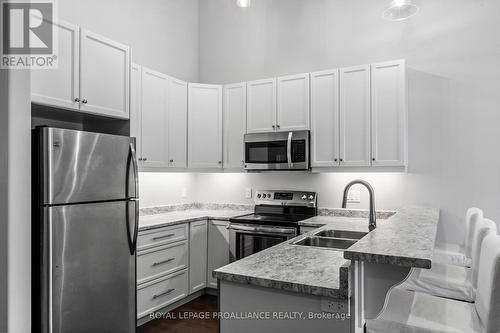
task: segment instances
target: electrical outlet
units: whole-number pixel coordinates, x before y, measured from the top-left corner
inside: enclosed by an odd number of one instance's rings
[[[347,202],[350,203],[360,203],[360,191],[352,190],[348,192]]]
[[[187,190],[186,188],[182,188],[181,191],[181,196],[182,198],[186,198],[187,196]]]
[[[245,198],[250,199],[252,198],[252,188],[245,188]]]
[[[321,300],[321,309],[323,312],[334,313],[348,313],[348,302],[346,301],[333,299],[331,298],[322,297]]]

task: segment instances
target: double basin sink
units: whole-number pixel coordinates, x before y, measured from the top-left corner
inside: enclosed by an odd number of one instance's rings
[[[341,230],[323,230],[317,232],[311,236],[308,236],[293,242],[294,245],[320,247],[328,248],[338,250],[343,250],[347,249],[368,233],[366,232],[353,231]]]

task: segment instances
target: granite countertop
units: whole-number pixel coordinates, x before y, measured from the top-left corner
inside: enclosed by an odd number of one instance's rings
[[[301,222],[305,226],[323,226],[315,230],[227,265],[214,271],[214,276],[222,280],[315,295],[344,299],[348,298],[348,270],[351,259],[382,263],[388,263],[408,267],[430,267],[439,216],[439,209],[419,207],[404,207],[387,220],[381,219],[377,220],[377,229],[365,236],[346,251],[323,248],[293,245],[295,241],[324,229],[330,229],[360,231],[368,231],[368,222],[366,218],[360,218],[340,216],[317,216]]]
[[[186,210],[173,211],[167,212],[140,216],[139,221],[139,231],[147,230],[196,221],[209,219],[216,220],[228,220],[233,217],[253,213],[253,210],[227,209],[188,209]]]

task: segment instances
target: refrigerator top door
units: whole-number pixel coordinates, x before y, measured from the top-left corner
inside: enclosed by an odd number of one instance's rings
[[[48,319],[41,332],[62,332],[81,333],[98,332],[131,333],[135,332],[136,322],[136,256],[130,254],[128,241],[130,231],[127,223],[134,224],[136,201],[117,201],[111,202],[44,207],[42,227],[45,231],[43,242],[47,256],[43,279],[47,288],[43,292],[42,311],[49,311],[44,317]]]
[[[103,201],[108,200],[119,200],[138,197],[137,178],[137,164],[135,154],[135,138],[105,134],[55,128],[45,127],[35,129],[39,152],[38,157],[38,164],[40,175],[40,191],[41,205],[47,205]]]

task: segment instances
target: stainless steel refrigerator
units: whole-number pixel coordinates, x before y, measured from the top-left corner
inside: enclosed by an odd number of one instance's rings
[[[96,332],[136,332],[136,244],[138,228],[138,183],[135,150],[135,138],[47,127],[33,129],[33,273],[33,332],[89,333]]]

